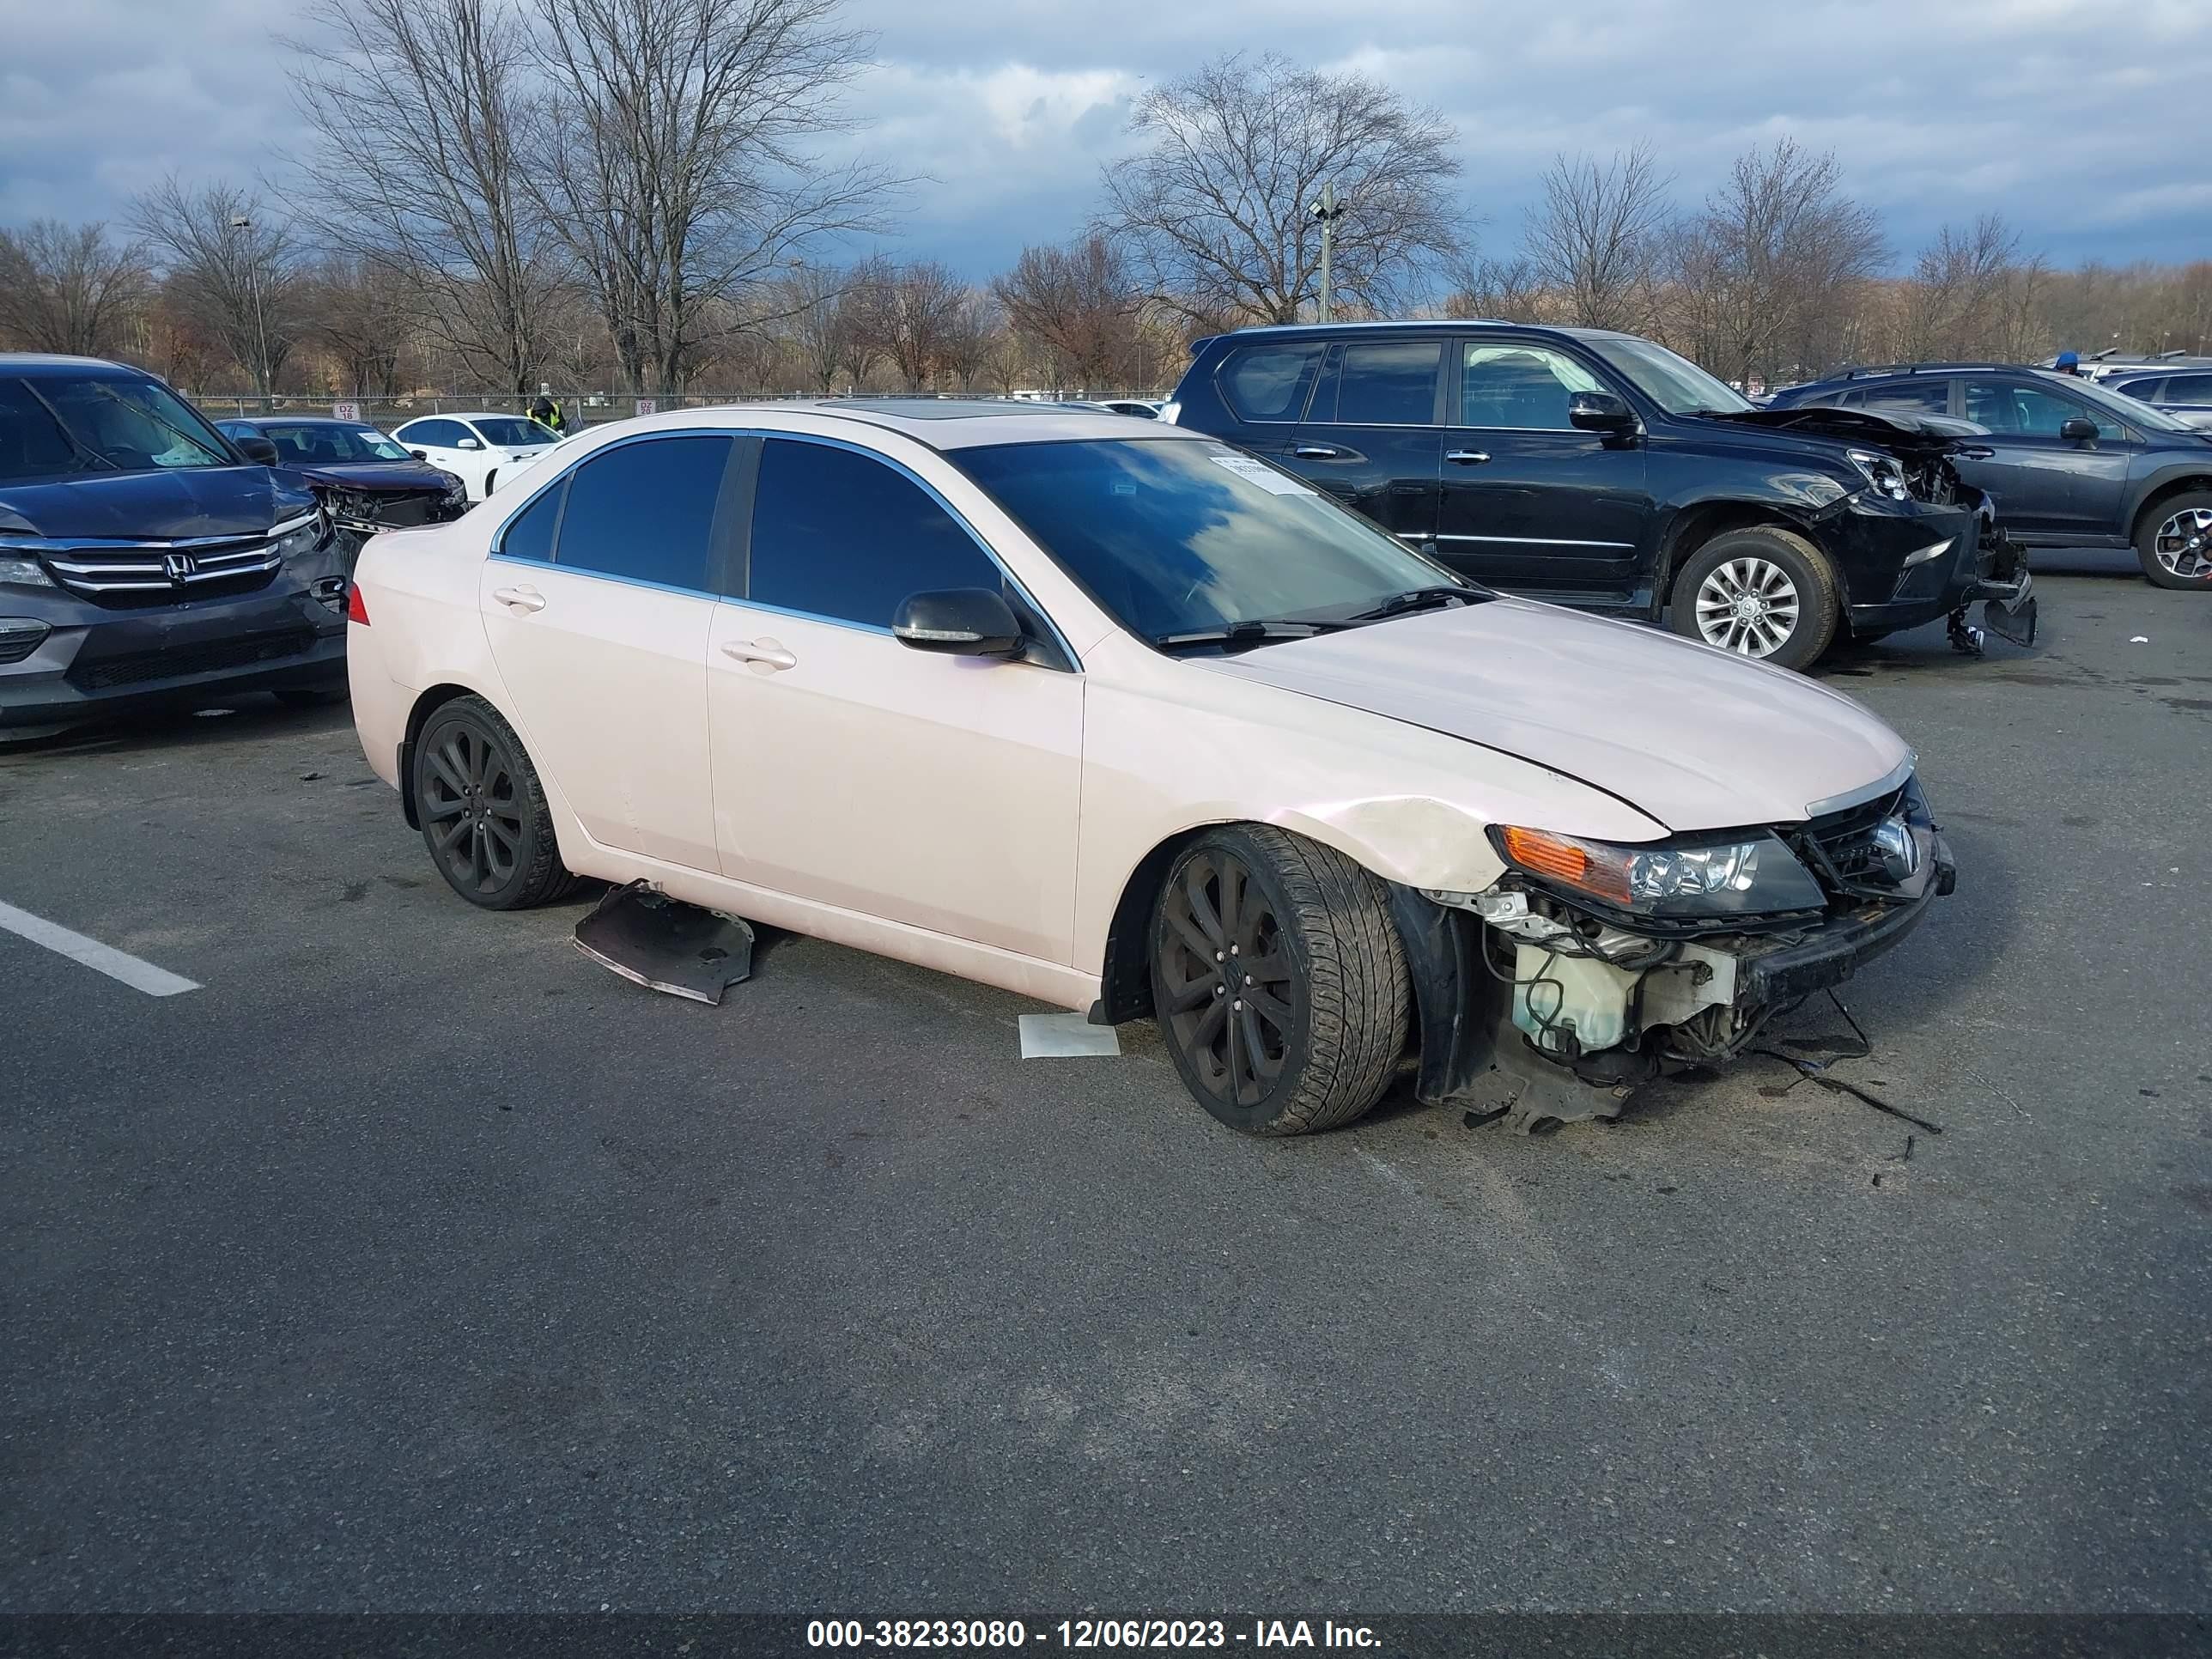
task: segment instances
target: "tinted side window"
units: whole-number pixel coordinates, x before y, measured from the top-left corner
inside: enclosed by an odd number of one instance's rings
[[[2118,422],[2100,410],[2039,387],[2002,382],[1971,380],[1966,381],[1966,417],[1996,432],[2056,439],[2064,421],[2079,417],[2094,421],[2100,439],[2118,439],[2124,433]]]
[[[1948,410],[1949,380],[1939,379],[1932,380],[1918,380],[1886,384],[1866,389],[1863,406],[1875,413],[1887,407],[1942,415]]]
[[[1462,374],[1462,424],[1468,427],[1512,429],[1572,429],[1567,413],[1571,392],[1605,389],[1596,377],[1575,359],[1549,348],[1517,343],[1474,343],[1465,347]]]
[[[1442,342],[1394,341],[1346,344],[1325,392],[1334,396],[1317,397],[1309,419],[1316,422],[1406,425],[1434,423],[1436,387],[1442,359]]]
[[[2112,390],[2148,403],[2160,402],[2166,382],[2164,377],[2150,377],[2143,379],[2108,383]]]
[[[714,515],[731,452],[730,438],[702,436],[657,439],[623,445],[585,462],[568,480],[556,557],[562,566],[690,590],[708,590]]]
[[[499,550],[503,556],[550,563],[554,555],[554,538],[568,483],[565,479],[541,495],[508,526],[501,540]]]
[[[1327,345],[1322,341],[1252,344],[1232,352],[1218,374],[1218,382],[1232,410],[1247,422],[1286,422],[1297,420],[1304,410],[1306,395]]]
[[[2175,375],[2166,383],[2162,400],[2170,404],[2197,404],[2212,403],[2212,374]]]
[[[771,438],[764,445],[755,495],[747,599],[795,611],[888,629],[899,602],[917,591],[957,587],[1002,588],[1001,573],[960,523],[917,484],[881,460],[835,446]]]
[[[466,434],[460,423],[450,420],[433,419],[413,423],[404,428],[404,442],[417,447],[452,447]]]

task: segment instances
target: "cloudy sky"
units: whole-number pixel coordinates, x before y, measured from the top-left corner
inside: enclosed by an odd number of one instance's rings
[[[982,276],[1010,262],[1025,240],[1056,240],[1079,228],[1094,201],[1099,163],[1122,151],[1128,102],[1146,87],[1223,51],[1279,49],[1314,67],[1362,70],[1443,112],[1458,128],[1465,209],[1487,252],[1511,252],[1537,175],[1554,152],[1653,143],[1686,202],[1700,198],[1736,152],[1783,134],[1838,155],[1850,190],[1881,210],[1902,255],[1943,223],[1998,210],[2057,262],[2212,258],[2212,170],[2203,132],[2203,65],[2212,56],[2212,0],[848,0],[853,21],[876,33],[878,66],[854,88],[851,109],[868,124],[852,143],[901,170],[926,173],[896,248]],[[280,33],[295,26],[296,0],[0,0],[0,225],[38,216],[108,217],[163,173],[283,180],[293,131]]]

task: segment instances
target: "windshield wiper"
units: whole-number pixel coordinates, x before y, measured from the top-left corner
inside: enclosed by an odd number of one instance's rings
[[[1351,614],[1350,622],[1374,622],[1428,608],[1452,600],[1468,605],[1494,597],[1486,591],[1454,585],[1434,585],[1402,591],[1372,608]]]
[[[1290,640],[1306,639],[1353,625],[1349,621],[1291,619],[1273,620],[1249,619],[1230,623],[1219,628],[1151,636],[1151,643],[1157,648],[1169,652],[1205,647],[1253,647]]]

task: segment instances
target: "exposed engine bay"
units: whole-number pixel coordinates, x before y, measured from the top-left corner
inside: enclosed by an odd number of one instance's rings
[[[356,484],[338,485],[311,474],[308,480],[322,505],[333,531],[333,544],[342,556],[346,574],[350,576],[362,548],[371,537],[384,531],[416,527],[454,520],[469,508],[466,495],[454,484],[427,488],[368,489]]]

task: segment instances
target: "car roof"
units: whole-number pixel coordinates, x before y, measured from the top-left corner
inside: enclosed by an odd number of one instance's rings
[[[410,416],[404,424],[421,420],[441,419],[471,421],[488,419],[511,419],[526,420],[529,418],[526,414],[499,410],[458,410],[454,411],[429,411]]]
[[[119,378],[151,380],[158,379],[149,371],[106,360],[58,354],[21,352],[0,352],[0,374],[18,378]]]
[[[1358,334],[1426,331],[1433,331],[1464,329],[1509,330],[1540,337],[1583,339],[1638,339],[1644,337],[1614,330],[1507,321],[1495,319],[1434,319],[1249,325],[1200,339],[1193,343],[1193,350],[1221,342],[1255,337],[1337,337]]]
[[[1217,441],[1202,433],[1120,414],[1009,398],[792,398],[662,411],[613,423],[640,430],[723,426],[774,429],[793,415],[817,417],[898,434],[939,451],[999,445],[1112,439]],[[595,434],[607,429],[603,424],[588,429]]]

